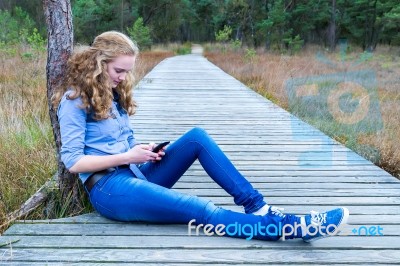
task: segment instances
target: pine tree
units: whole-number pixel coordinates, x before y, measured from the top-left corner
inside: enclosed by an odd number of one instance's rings
[[[382,36],[382,39],[388,43],[392,45],[400,45],[400,5],[395,6],[395,5],[392,6],[394,7],[384,14],[382,18],[382,22],[384,25]]]
[[[385,27],[385,21],[381,18],[387,13],[397,6],[399,5],[393,1],[381,0],[355,0],[354,3],[347,4],[344,9],[343,27],[351,40],[360,45],[365,50],[371,51],[375,49],[380,39]]]
[[[271,47],[273,50],[277,50],[281,51],[286,49],[285,41],[283,40],[291,38],[293,30],[289,27],[290,15],[285,9],[284,0],[277,0],[272,4],[268,5],[269,12],[268,13],[268,18],[264,20],[258,24],[258,28],[263,32],[266,39],[266,43],[267,47]]]
[[[131,38],[136,42],[140,49],[150,49],[152,44],[152,40],[150,34],[150,29],[146,26],[144,25],[142,16],[141,18],[140,16],[135,22],[131,28],[127,28],[128,33]]]

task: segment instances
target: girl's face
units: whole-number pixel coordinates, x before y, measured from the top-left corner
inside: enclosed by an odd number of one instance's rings
[[[127,73],[133,69],[136,57],[135,56],[127,55],[121,55],[116,58],[112,61],[107,64],[107,72],[109,76],[110,80],[111,87],[113,88],[117,87],[119,83],[125,80]]]

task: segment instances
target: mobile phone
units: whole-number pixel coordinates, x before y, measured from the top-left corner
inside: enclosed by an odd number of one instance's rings
[[[163,142],[157,145],[152,151],[152,152],[157,153],[164,147],[170,143],[170,141],[165,141],[167,142]]]

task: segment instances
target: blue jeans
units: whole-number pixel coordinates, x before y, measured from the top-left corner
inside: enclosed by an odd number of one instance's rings
[[[105,176],[97,182],[90,192],[90,199],[95,209],[102,215],[108,218],[121,221],[141,221],[157,223],[171,223],[186,224],[195,219],[194,224],[210,224],[215,227],[219,224],[225,225],[225,230],[228,225],[272,225],[277,228],[281,228],[285,224],[299,223],[299,218],[293,215],[288,215],[281,217],[273,215],[257,216],[251,214],[265,205],[263,197],[238,171],[214,141],[203,129],[193,128],[169,146],[163,159],[158,162],[147,162],[139,168],[149,181],[136,178],[128,168],[118,169]],[[235,203],[244,207],[245,213],[234,212],[214,205],[211,201],[192,195],[180,193],[171,188],[193,163],[197,158],[207,174],[220,186],[233,197]],[[253,237],[258,239],[273,240],[279,239],[282,232],[278,230],[266,235],[261,234]],[[236,233],[231,230],[229,236],[245,238],[249,237],[238,229]]]

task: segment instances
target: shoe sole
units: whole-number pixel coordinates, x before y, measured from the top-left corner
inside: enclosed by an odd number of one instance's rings
[[[347,208],[341,207],[342,211],[343,209],[343,214],[342,219],[339,223],[339,224],[336,230],[333,232],[329,234],[322,235],[318,237],[312,238],[308,240],[303,240],[304,242],[309,243],[320,239],[323,238],[335,235],[339,233],[340,232],[340,228],[343,224],[347,224],[347,223],[349,216],[349,211]]]

